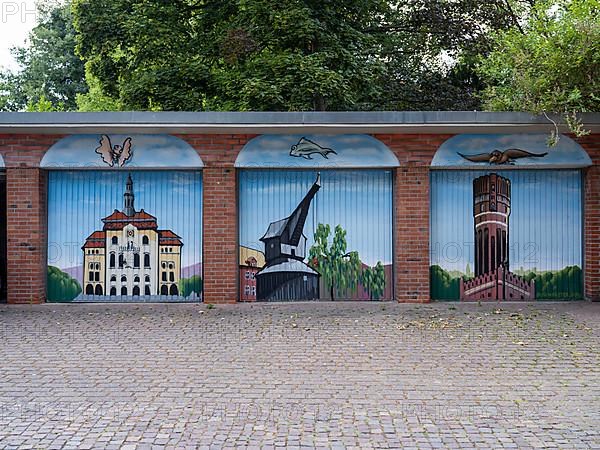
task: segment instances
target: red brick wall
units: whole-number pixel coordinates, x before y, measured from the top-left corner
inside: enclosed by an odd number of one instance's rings
[[[235,171],[233,167],[240,150],[253,135],[187,135],[179,137],[185,140],[197,150],[205,165],[203,172],[203,239],[204,303],[235,303],[238,299],[238,281],[239,273],[238,248],[237,189]]]
[[[429,247],[429,166],[436,151],[443,142],[452,135],[407,135],[374,135],[391,149],[399,160],[400,166],[396,171],[394,190],[395,210],[394,249],[394,267],[395,299],[399,302],[430,302],[429,281],[429,266],[430,262]]]
[[[584,220],[584,287],[586,299],[594,301],[600,301],[600,133],[576,139],[588,153],[592,159],[593,166],[586,170],[584,187],[585,191]]]
[[[0,152],[5,160],[7,185],[7,299],[8,303],[40,303],[45,301],[47,243],[46,222],[46,175],[37,168],[45,150],[60,138],[60,136],[24,135],[13,136],[0,134]]]

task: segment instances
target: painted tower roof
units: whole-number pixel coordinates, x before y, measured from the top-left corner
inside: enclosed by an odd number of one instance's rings
[[[170,230],[158,230],[159,238],[159,245],[183,246],[183,244],[180,237],[174,233]]]
[[[84,245],[81,249],[90,248],[103,248],[105,244],[106,233],[103,231],[94,231],[86,240]]]
[[[104,223],[103,230],[109,230],[116,231],[121,230],[130,223],[140,230],[146,230],[150,229],[157,230],[158,227],[156,218],[143,210],[136,212],[133,215],[129,216],[120,211],[116,210],[110,215],[102,219]]]

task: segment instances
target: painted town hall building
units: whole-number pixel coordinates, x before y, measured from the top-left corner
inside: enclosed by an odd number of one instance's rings
[[[94,231],[86,240],[82,248],[84,255],[83,291],[84,295],[104,296],[151,296],[155,295],[168,296],[179,296],[178,282],[181,276],[181,249],[183,245],[181,238],[170,230],[158,230],[157,218],[143,210],[135,211],[133,181],[129,174],[124,195],[124,211],[116,211],[101,220],[104,224],[102,231]]]

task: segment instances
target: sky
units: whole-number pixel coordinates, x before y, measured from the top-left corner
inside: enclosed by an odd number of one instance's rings
[[[392,175],[390,170],[325,170],[321,172],[322,184],[312,203],[303,232],[308,239],[306,250],[307,256],[314,241],[313,237],[318,223],[329,224],[333,230],[339,223],[346,231],[347,251],[358,251],[361,261],[373,267],[379,260],[384,264],[392,264]],[[264,244],[259,240],[265,233],[270,223],[288,217],[304,197],[316,179],[317,172],[309,170],[267,171],[253,170],[244,170],[239,173],[239,196],[240,244],[264,252]]]
[[[31,29],[36,25],[35,0],[0,0],[0,66],[13,70],[17,69],[17,65],[12,57],[10,53],[10,48],[14,46],[23,46]]]
[[[537,170],[525,171],[482,170],[476,171],[435,171],[431,173],[431,264],[437,264],[447,270],[458,270],[464,272],[467,262],[474,272],[474,230],[472,181],[477,177],[493,172],[511,180],[511,210],[509,221],[510,266],[513,271],[521,267],[540,271],[561,269],[572,264],[581,267],[582,235],[582,198],[581,173],[577,170]]]
[[[125,185],[129,171],[53,171],[49,173],[48,194],[48,264],[64,269],[81,265],[83,261],[83,253],[81,247],[91,233],[102,228],[101,219],[109,215],[116,209],[122,211]],[[182,238],[184,245],[182,251],[182,268],[201,262],[202,238],[202,179],[199,171],[131,171],[134,184],[135,206],[136,212],[142,209],[157,218],[159,229],[169,229]]]
[[[141,134],[131,135],[120,135],[110,134],[109,141],[111,146],[119,145],[123,146],[126,138],[131,137],[132,156],[124,163],[125,168],[203,168],[202,160],[194,149],[186,142],[179,138],[168,135],[147,135]],[[48,168],[81,167],[86,168],[110,168],[96,150],[100,147],[101,135],[72,135],[62,139],[53,146],[51,151],[46,153],[41,162],[41,167]]]
[[[470,168],[476,169],[490,165],[486,162],[470,162],[458,154],[475,155],[483,153],[488,153],[496,149],[503,151],[507,149],[517,148],[536,154],[546,154],[542,157],[528,157],[516,159],[510,168],[548,168],[567,167],[571,168],[580,167],[586,167],[592,164],[590,158],[577,142],[565,135],[561,135],[558,143],[550,149],[547,144],[548,134],[540,133],[527,134],[523,133],[515,133],[511,134],[462,134],[454,136],[443,143],[436,153],[431,163],[432,167],[441,168],[459,168],[463,169]]]

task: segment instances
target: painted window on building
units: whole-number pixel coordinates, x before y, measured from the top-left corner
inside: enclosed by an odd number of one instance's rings
[[[431,177],[431,267],[431,298],[440,300],[495,301],[519,301],[580,299],[583,295],[582,250],[583,244],[582,168],[592,163],[580,145],[563,135],[557,147],[546,148],[545,135],[459,135],[444,143],[433,159]]]

